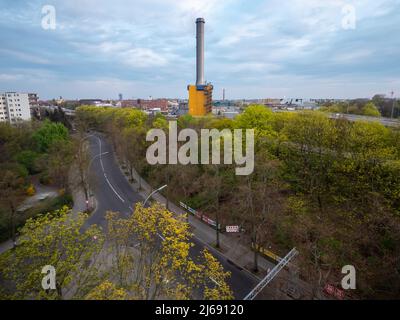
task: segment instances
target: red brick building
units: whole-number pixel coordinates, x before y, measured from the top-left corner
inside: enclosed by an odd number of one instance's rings
[[[140,99],[137,99],[133,100],[125,100],[121,101],[121,107],[125,108],[129,107],[133,107],[138,108],[142,110],[147,110],[156,108],[160,108],[162,113],[163,112],[168,112],[168,100],[166,99],[160,99],[148,100]]]

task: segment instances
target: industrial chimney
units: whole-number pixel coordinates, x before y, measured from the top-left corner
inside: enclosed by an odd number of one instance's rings
[[[196,75],[196,85],[203,85],[205,84],[204,77],[204,26],[205,22],[204,18],[197,18],[196,21]]]
[[[212,96],[213,86],[209,83],[206,84],[204,78],[204,28],[205,20],[202,18],[197,18],[196,21],[196,85],[188,85],[189,97],[188,105],[189,109],[189,114],[195,116],[203,116],[207,114],[212,112]]]

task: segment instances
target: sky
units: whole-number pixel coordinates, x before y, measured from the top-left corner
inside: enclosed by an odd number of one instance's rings
[[[195,18],[205,17],[205,78],[214,85],[213,99],[221,99],[224,87],[227,99],[272,98],[346,98],[371,97],[377,93],[390,95],[391,90],[400,97],[400,0],[173,0],[0,0],[0,92],[9,91],[37,92],[42,100],[61,96],[66,99],[100,98],[105,99],[117,99],[120,92],[125,99],[154,97],[187,98],[187,84],[195,84]],[[55,29],[47,28],[52,17],[44,6],[52,6],[55,10]]]

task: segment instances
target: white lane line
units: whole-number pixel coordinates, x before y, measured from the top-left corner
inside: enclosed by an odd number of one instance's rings
[[[122,202],[126,202],[125,201],[117,192],[111,184],[107,177],[105,173],[104,172],[104,176],[108,184],[113,191]]]
[[[162,239],[160,240],[165,241],[165,238],[158,233],[156,234]]]
[[[133,210],[133,209],[130,205],[129,208],[132,212]]]
[[[95,137],[98,139],[99,143],[100,154],[101,156],[102,152],[101,152],[102,150],[102,144],[101,139],[97,136]],[[101,168],[102,166],[102,171],[105,172],[103,164],[102,158],[100,155],[100,160]]]
[[[216,280],[211,277],[210,278],[216,285],[221,286]]]

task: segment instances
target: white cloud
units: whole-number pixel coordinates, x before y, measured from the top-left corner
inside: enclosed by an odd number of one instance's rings
[[[2,73],[4,74],[0,74],[0,81],[3,82],[10,82],[24,79],[24,76],[20,74],[8,74]]]
[[[364,61],[362,59],[372,56],[375,52],[375,50],[371,49],[358,49],[360,50],[356,50],[348,52],[340,53],[336,55],[333,57],[333,61],[337,63],[346,63],[350,64]]]
[[[167,65],[168,61],[166,57],[157,53],[150,49],[146,48],[134,48],[120,54],[123,59],[123,63],[131,66],[137,68],[150,67],[163,66]]]
[[[0,80],[13,82],[11,69],[4,61],[19,60],[32,68],[40,66],[53,71],[54,75],[43,78],[52,81],[52,91],[72,92],[68,85],[80,92],[79,84],[86,88],[93,96],[97,85],[99,95],[117,90],[116,86],[137,92],[137,96],[150,94],[157,97],[156,89],[167,94],[174,92],[186,97],[186,84],[195,80],[195,18],[202,16],[206,19],[206,78],[227,88],[230,84],[238,92],[237,96],[267,96],[274,93],[286,94],[290,91],[319,91],[330,95],[330,87],[341,95],[341,85],[346,93],[352,86],[349,80],[330,82],[324,80],[337,76],[351,75],[355,81],[362,81],[356,92],[370,92],[374,86],[381,88],[399,70],[394,57],[399,54],[400,43],[396,35],[400,30],[394,14],[399,12],[399,0],[274,0],[256,1],[234,0],[112,0],[71,0],[67,1],[53,0],[57,13],[57,31],[45,33],[40,27],[41,0],[32,0],[24,11],[12,3],[0,12],[0,25],[12,30],[1,35],[7,37],[15,26],[14,35],[21,38],[20,43],[14,42],[12,51],[4,44],[0,52],[3,62]],[[342,30],[342,7],[346,4],[352,4],[356,7],[357,26],[355,30]],[[31,69],[23,79],[34,85],[41,83],[43,90],[51,92]],[[33,35],[37,41],[37,46],[30,40],[28,52],[25,41]],[[78,85],[71,79],[81,79]],[[165,79],[173,79],[173,85]],[[51,57],[57,57],[56,64]],[[166,87],[175,91],[165,91]],[[104,79],[98,83],[97,78]]]
[[[107,41],[96,44],[91,44],[80,42],[73,42],[72,44],[87,54],[91,54],[100,55],[102,59],[116,62],[134,68],[148,68],[168,65],[168,58],[172,56],[172,55],[158,53],[149,48],[136,47],[128,42],[115,42]]]
[[[280,68],[280,66],[275,64],[271,64],[259,62],[250,62],[246,63],[240,63],[233,65],[229,65],[228,70],[230,72],[242,72],[246,73],[259,72],[265,72],[278,71]]]

